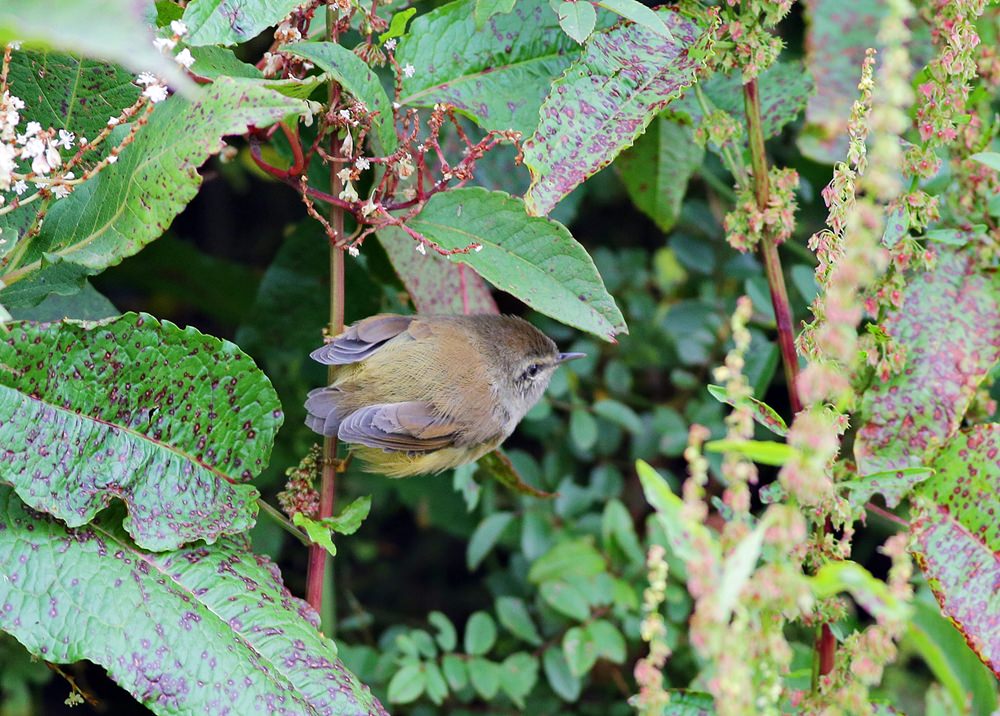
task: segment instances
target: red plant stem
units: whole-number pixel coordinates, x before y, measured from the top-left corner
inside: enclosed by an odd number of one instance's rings
[[[304,161],[302,148],[297,127],[294,129],[289,128],[285,122],[281,122],[280,126],[290,145],[293,153],[293,164],[288,171],[289,176],[297,176],[303,172],[304,168]]]
[[[794,343],[795,339],[791,310],[775,238],[766,230],[761,247],[777,325],[779,346],[781,351],[792,412],[797,413],[803,408],[797,389],[798,361]],[[745,110],[747,117],[752,170],[758,208],[763,211],[767,208],[770,198],[767,161],[760,112],[760,102],[756,78],[743,86]]]
[[[779,345],[781,352],[791,408],[794,414],[800,412],[803,406],[799,394],[797,382],[798,372],[798,358],[796,354],[791,310],[776,241],[769,231],[765,232],[760,244],[777,324]],[[762,212],[770,204],[770,193],[767,162],[760,111],[760,101],[756,77],[744,85],[744,103],[747,120],[751,161],[757,206]],[[828,623],[822,623],[814,647],[818,660],[818,677],[832,672],[835,664],[836,641]],[[824,525],[824,532],[830,528]]]
[[[330,241],[330,315],[329,332],[331,336],[339,334],[344,326],[345,283],[344,278],[344,209],[331,202],[329,220],[337,241]],[[336,494],[336,476],[339,465],[337,458],[337,437],[325,437],[323,445],[323,458],[321,476],[319,518],[323,519],[333,516]],[[318,612],[322,610],[328,555],[324,547],[314,544],[309,549],[306,598],[309,604]],[[342,189],[337,167],[335,163],[330,167],[331,179],[331,194],[336,197]],[[327,37],[332,43],[337,41],[334,14],[327,9]],[[332,110],[339,97],[339,87],[330,82],[329,106]],[[337,135],[335,131],[331,136],[330,152],[335,155],[339,154]],[[326,632],[332,635],[335,626],[331,618],[331,623],[324,625]],[[328,377],[332,383],[334,367],[330,367]]]

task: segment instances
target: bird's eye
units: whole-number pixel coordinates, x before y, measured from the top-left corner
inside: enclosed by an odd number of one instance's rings
[[[539,373],[541,369],[540,365],[536,364],[531,364],[525,372],[526,376],[530,378],[535,378]]]

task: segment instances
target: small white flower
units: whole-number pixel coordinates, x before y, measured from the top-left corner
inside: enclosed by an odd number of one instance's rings
[[[28,184],[23,180],[19,180],[13,185],[13,189],[18,196],[23,195],[28,189]]]
[[[179,20],[175,20],[170,23],[171,29],[175,35],[179,36],[183,36],[188,32],[188,28],[184,22]]]
[[[59,167],[62,163],[62,158],[58,151],[54,145],[49,145],[46,149],[45,155],[47,164],[53,169]]]
[[[16,51],[21,49],[21,42],[16,40],[15,40],[8,43],[8,47],[12,50]]]
[[[112,164],[116,163],[118,159],[118,155],[116,154],[110,154],[107,158],[107,160],[108,164]]]
[[[341,199],[350,202],[356,202],[360,198],[352,184],[349,180],[345,185],[344,189],[340,192],[339,197]]]
[[[481,244],[477,244],[474,248],[474,251],[477,253],[482,251],[483,247]]]
[[[352,155],[354,150],[354,143],[353,138],[350,132],[347,132],[341,146],[341,154],[347,156]]]
[[[348,253],[353,257],[358,257],[360,253],[359,249],[356,246],[352,245],[348,247]]]
[[[24,108],[25,104],[23,100],[18,97],[5,92],[6,99],[7,99],[11,107],[16,110],[20,110]]]
[[[67,150],[72,148],[75,138],[75,134],[64,129],[60,129],[58,133],[59,138],[55,143],[56,146],[60,146]]]
[[[403,73],[406,78],[410,78],[414,76],[415,72],[415,67],[409,63],[403,67]]]
[[[156,38],[153,42],[154,46],[162,53],[173,50],[176,46],[177,42],[170,38]]]
[[[418,243],[415,250],[419,253],[423,255],[426,255],[426,249],[423,243]]]
[[[108,121],[107,122],[107,126],[113,127],[119,124],[120,121],[118,117],[109,117]]]
[[[405,179],[412,175],[415,169],[415,167],[408,156],[401,159],[396,165],[395,169],[399,178]]]
[[[355,167],[360,170],[367,170],[370,168],[371,164],[369,159],[364,157],[358,157],[355,162]]]
[[[339,113],[340,117],[345,120],[351,120],[351,115],[350,111],[346,109],[343,109],[339,111]]]
[[[342,182],[346,182],[350,180],[352,174],[352,170],[348,167],[346,167],[337,172],[338,177]]]
[[[194,63],[195,59],[190,52],[188,48],[185,48],[175,56],[174,59],[177,63],[184,67],[189,69]]]
[[[16,151],[13,146],[4,143],[0,143],[0,190],[6,190],[9,188],[13,173],[16,168]],[[18,182],[18,184],[23,184],[23,182]]]
[[[158,81],[156,77],[152,73],[146,72],[142,72],[136,77],[135,83],[144,86],[149,86],[157,83]]]
[[[393,109],[397,110],[401,108],[402,105],[398,102],[393,101],[395,102],[392,103]]]
[[[26,141],[21,153],[24,158],[33,158],[42,155],[46,149],[44,143],[39,137],[33,137]]]
[[[54,186],[52,190],[55,197],[59,199],[64,198],[70,194],[71,188],[65,185],[60,184]]]
[[[361,213],[363,217],[367,217],[376,211],[377,207],[372,196],[368,200],[361,208]]]
[[[152,84],[143,91],[143,95],[149,98],[152,103],[157,103],[167,98],[167,90],[164,85],[156,84]]]
[[[46,160],[45,154],[43,153],[34,157],[31,164],[32,172],[40,176],[44,176],[48,174],[51,169]]]
[[[391,38],[384,43],[385,50],[391,51],[395,50],[397,45],[397,41],[395,38]]]

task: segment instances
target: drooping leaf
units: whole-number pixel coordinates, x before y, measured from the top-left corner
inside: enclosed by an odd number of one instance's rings
[[[786,125],[795,120],[805,107],[813,91],[813,82],[801,63],[793,61],[778,61],[758,76],[762,132],[766,138],[777,136]],[[736,117],[742,117],[745,113],[741,72],[728,74],[715,74],[704,81],[701,86],[703,93],[712,106]],[[687,119],[696,126],[703,121],[705,114],[692,88],[670,105],[665,114],[669,116],[678,115]]]
[[[235,3],[224,0],[191,0],[184,9],[183,20],[189,29],[184,38],[191,45],[235,45],[252,39],[269,27],[276,25],[293,10],[302,4],[301,0],[241,0]]]
[[[136,252],[160,235],[197,192],[202,180],[196,169],[223,145],[222,136],[243,133],[249,125],[264,126],[303,109],[303,103],[257,85],[253,81],[222,78],[201,90],[194,103],[177,96],[161,103],[117,161],[77,188],[71,195],[52,204],[40,232],[0,278],[7,286],[0,291],[0,302],[11,305],[36,303],[50,292],[75,293],[85,276],[92,275]],[[19,222],[15,214],[33,211],[31,204],[7,215],[16,226]],[[8,241],[1,251],[9,252],[19,243]]]
[[[0,341],[0,442],[5,448],[0,457],[0,481],[12,485],[20,497],[34,509],[53,514],[73,527],[85,524],[115,498],[124,501],[129,511],[124,527],[140,546],[155,550],[171,549],[200,538],[212,543],[222,535],[248,530],[255,518],[257,490],[247,483],[266,466],[275,433],[282,422],[280,404],[268,380],[236,345],[141,314],[127,314],[117,319],[89,326],[71,322],[50,324],[14,323]]]
[[[549,94],[539,111],[541,123],[524,147],[524,158],[532,176],[532,183],[524,198],[531,214],[545,215],[576,186],[608,164],[623,150],[631,146],[657,113],[691,84],[705,58],[694,59],[690,51],[698,39],[699,28],[672,10],[662,9],[657,12],[673,35],[672,41],[638,25],[626,23],[595,34],[584,49],[582,55],[553,83]]]
[[[996,674],[1000,675],[1000,632],[996,618],[1000,611],[1000,592],[995,588],[1000,579],[1000,522],[996,519],[1000,508],[997,497],[1000,492],[1000,422],[974,426],[955,434],[933,464],[936,474],[918,489],[928,501],[913,527],[916,542],[915,555],[944,613],[954,621],[976,653]]]
[[[689,178],[701,165],[704,153],[703,148],[694,141],[691,128],[659,115],[631,147],[622,152],[614,163],[634,205],[657,224],[662,231],[668,232],[680,216],[681,203],[685,195]]]
[[[847,482],[838,483],[837,487],[848,491],[849,499],[852,505],[860,506],[868,502],[875,493],[883,494],[888,507],[894,508],[906,497],[915,486],[926,480],[935,472],[931,469],[926,467],[914,467],[868,474]]]
[[[499,313],[488,287],[481,277],[467,265],[454,263],[432,251],[425,254],[417,253],[415,241],[397,227],[388,226],[377,231],[377,236],[399,277],[405,286],[418,312],[438,314],[462,314]]]
[[[147,5],[129,0],[93,0],[83,3],[72,0],[53,0],[43,3],[32,0],[5,0],[0,5],[0,46],[16,40],[22,42],[25,48],[71,52],[78,55],[116,62],[135,72],[150,71],[165,78],[175,87],[187,93],[194,92],[194,84],[185,77],[179,65],[154,48],[152,31],[146,20]]]
[[[708,385],[707,390],[717,401],[736,407],[745,407],[750,410],[754,420],[779,436],[787,436],[788,428],[784,420],[773,408],[754,398],[736,399],[730,397],[723,386]]]
[[[531,307],[566,324],[595,334],[607,340],[627,330],[620,311],[606,289],[590,257],[561,224],[542,217],[531,217],[526,214],[523,202],[503,192],[468,187],[435,194],[408,225],[445,249],[459,251],[477,243],[483,249],[450,255],[449,260],[469,265],[495,286],[510,293]]]
[[[412,77],[404,77],[400,102],[407,106],[426,107],[439,103],[449,103],[484,128],[500,130],[513,129],[521,132],[523,137],[530,136],[539,123],[538,110],[551,83],[579,53],[578,44],[560,29],[558,19],[546,0],[519,0],[511,13],[491,15],[482,31],[477,31],[473,8],[480,0],[456,0],[415,19],[408,34],[400,43],[396,57],[401,66],[411,65],[416,69]]]
[[[596,25],[597,16],[594,6],[587,0],[564,0],[558,4],[557,12],[561,28],[571,37],[582,45],[593,31]]]
[[[87,659],[103,666],[111,678],[156,714],[201,713],[265,713],[280,707],[291,713],[338,714],[385,714],[379,702],[337,661],[335,644],[318,633],[319,617],[306,603],[292,596],[282,585],[278,569],[265,558],[253,554],[245,537],[224,538],[211,547],[201,546],[165,553],[148,553],[136,547],[121,529],[121,514],[106,514],[90,525],[74,529],[26,509],[10,488],[0,486],[0,575],[0,630],[11,633],[32,653],[50,662],[64,663]]]
[[[377,112],[375,126],[383,153],[389,154],[397,147],[397,140],[391,103],[378,78],[365,62],[347,48],[332,42],[301,42],[284,46],[283,51],[311,61],[320,69],[330,74],[348,92],[368,107],[369,111]]]
[[[543,499],[551,499],[557,497],[558,493],[547,492],[534,487],[526,482],[520,474],[508,456],[499,448],[479,458],[476,464],[481,469],[490,477],[506,487],[517,493]]]
[[[928,464],[928,458],[955,433],[978,386],[1000,355],[1000,286],[994,276],[977,270],[973,257],[942,251],[934,269],[913,278],[906,287],[901,308],[888,316],[883,325],[884,330],[907,351],[904,372],[884,381],[876,380],[864,395],[862,410],[868,421],[860,428],[855,444],[855,456],[861,472],[878,472]]]

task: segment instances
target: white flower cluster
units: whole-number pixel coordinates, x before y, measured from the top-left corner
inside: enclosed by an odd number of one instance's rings
[[[136,78],[136,83],[144,87],[142,94],[155,104],[163,100],[168,96],[166,85],[159,78],[149,72],[143,72]],[[175,20],[170,23],[172,37],[163,37],[154,39],[153,44],[161,53],[168,54],[174,50],[178,42],[188,31],[186,24],[180,20]],[[194,63],[195,59],[188,48],[184,48],[174,56],[173,60],[186,69],[190,69]]]
[[[59,148],[70,150],[77,139],[74,134],[64,129],[54,129],[44,130],[38,121],[29,121],[22,132],[17,129],[21,123],[21,111],[26,106],[23,101],[5,89],[0,98],[0,191],[13,191],[19,196],[29,189],[25,178],[50,179],[50,174],[64,163]],[[30,174],[18,173],[19,163],[30,161]],[[68,187],[59,186],[60,191],[54,191],[58,197],[69,193]],[[74,179],[71,172],[62,177],[55,177],[54,181]],[[0,196],[0,205],[4,204],[4,198]]]

